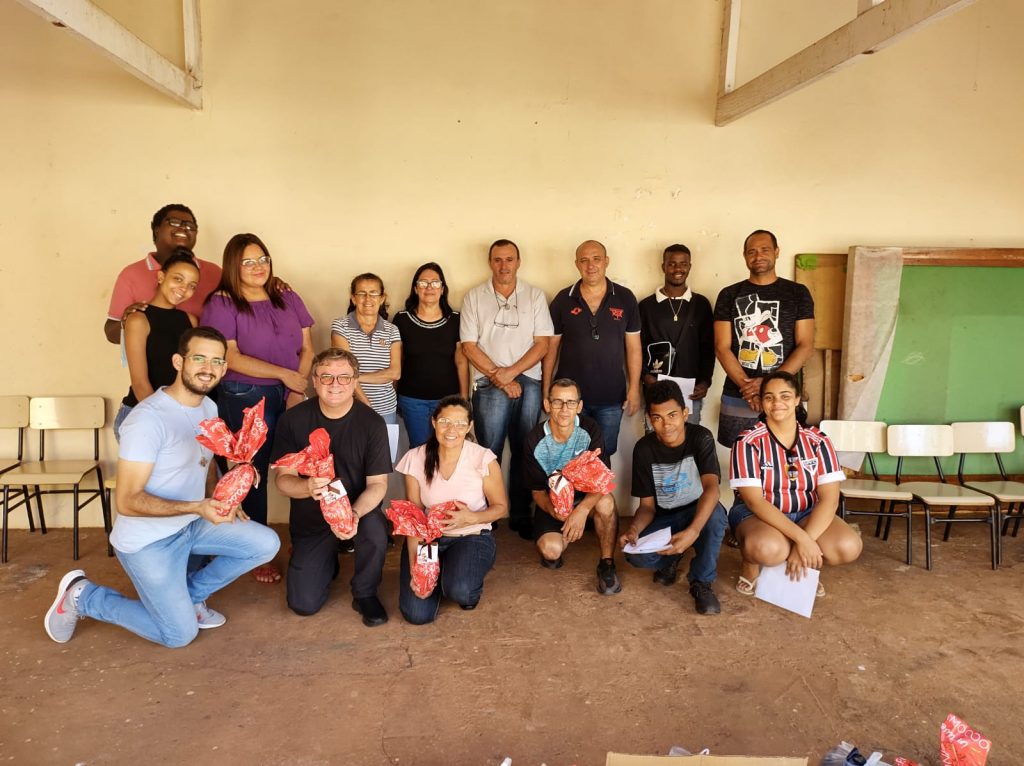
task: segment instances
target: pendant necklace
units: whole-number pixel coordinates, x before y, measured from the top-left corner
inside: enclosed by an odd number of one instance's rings
[[[673,315],[673,322],[677,322],[679,314],[683,306],[683,302],[684,302],[682,297],[679,298],[680,302],[678,310],[676,309],[674,303],[675,298],[669,297],[667,295],[670,305],[670,309]]]
[[[194,423],[183,405],[175,399],[171,397],[182,413],[189,425],[192,429],[195,436],[199,436],[201,432],[198,424]],[[209,459],[203,454],[201,445],[200,447],[200,455],[199,466],[205,468],[209,463]]]

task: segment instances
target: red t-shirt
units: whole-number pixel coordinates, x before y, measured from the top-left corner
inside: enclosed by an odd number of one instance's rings
[[[133,303],[139,302],[148,303],[157,291],[157,275],[161,267],[155,259],[153,252],[143,259],[130,264],[122,269],[115,283],[108,311],[107,318],[116,321],[120,321],[126,308]],[[193,296],[188,300],[176,307],[198,318],[201,314],[204,301],[219,285],[222,270],[218,265],[196,258],[200,273],[199,284]]]

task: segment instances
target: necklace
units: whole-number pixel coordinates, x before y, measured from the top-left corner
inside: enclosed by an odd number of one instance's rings
[[[179,408],[196,437],[202,433],[198,423],[194,423],[188,412],[182,404],[172,397],[170,397]],[[209,459],[203,453],[203,449],[200,445],[200,455],[199,466],[205,468],[209,463]]]

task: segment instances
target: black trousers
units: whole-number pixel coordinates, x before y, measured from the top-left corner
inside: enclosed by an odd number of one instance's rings
[[[306,616],[317,613],[327,601],[330,584],[339,572],[338,539],[324,522],[322,530],[306,531],[292,538],[293,550],[289,562],[287,576],[287,604],[295,613]],[[355,570],[351,582],[351,589],[354,599],[375,596],[381,582],[387,547],[387,532],[386,519],[379,507],[359,519],[357,535],[353,538]]]

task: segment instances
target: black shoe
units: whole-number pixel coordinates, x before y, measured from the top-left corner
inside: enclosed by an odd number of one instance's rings
[[[672,556],[669,562],[656,570],[653,575],[653,581],[666,586],[670,586],[676,583],[678,576],[678,566],[681,556]]]
[[[554,570],[562,567],[564,562],[562,556],[560,556],[555,560],[551,560],[541,556],[540,558],[540,562],[543,567]]]
[[[477,603],[471,604],[460,604],[460,608],[465,611],[472,611],[477,607]]]
[[[355,549],[354,540],[349,539],[347,540],[338,540],[338,550],[339,554],[353,554]]]
[[[720,613],[721,609],[720,603],[715,594],[710,583],[698,582],[691,582],[689,591],[695,602],[696,611],[700,614],[716,614]]]
[[[619,593],[622,588],[621,583],[617,575],[615,565],[613,559],[601,559],[597,568],[598,592],[604,595],[611,595]]]
[[[352,608],[361,614],[363,623],[368,627],[373,627],[381,625],[388,621],[388,616],[380,600],[375,596],[361,598],[354,598],[352,602]]]

